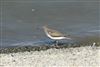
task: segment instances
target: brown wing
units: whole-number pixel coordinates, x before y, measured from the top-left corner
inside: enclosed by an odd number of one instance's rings
[[[49,29],[47,28],[48,33],[52,36],[58,37],[61,36],[65,36],[65,35],[58,31],[51,29]]]

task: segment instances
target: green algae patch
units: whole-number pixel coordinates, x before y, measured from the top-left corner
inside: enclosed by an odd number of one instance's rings
[[[28,52],[32,51],[36,51],[45,50],[49,48],[48,46],[26,46],[24,47],[19,47],[7,48],[2,48],[0,49],[0,53],[12,53],[23,52],[28,51]]]

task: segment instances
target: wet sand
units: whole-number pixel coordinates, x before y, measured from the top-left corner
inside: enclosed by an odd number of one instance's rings
[[[77,67],[87,67],[85,66],[90,67],[99,67],[100,65],[100,46],[96,47],[97,46],[90,47],[92,46],[86,46],[82,47],[68,48],[63,48],[59,49],[53,48],[46,50],[37,51],[33,51],[27,52],[29,51],[22,52],[12,53],[8,53],[0,54],[0,58],[1,62],[0,63],[0,67],[24,67],[24,66],[27,67],[74,67],[72,66]]]

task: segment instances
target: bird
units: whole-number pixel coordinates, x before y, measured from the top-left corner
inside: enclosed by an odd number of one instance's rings
[[[51,39],[55,40],[56,44],[57,47],[58,45],[58,40],[67,39],[71,40],[72,39],[66,36],[62,33],[58,31],[47,27],[48,26],[43,26],[44,31],[47,36]]]

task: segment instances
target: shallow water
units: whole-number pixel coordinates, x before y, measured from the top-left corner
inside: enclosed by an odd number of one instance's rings
[[[84,37],[99,36],[100,30],[100,25],[99,14],[100,14],[99,10],[99,6],[100,2],[96,1],[72,1],[74,0],[68,1],[63,1],[65,0],[59,1],[60,0],[52,1],[39,1],[32,0],[34,1],[17,0],[11,1],[9,0],[5,1],[7,0],[3,1],[0,7],[2,7],[2,16],[0,17],[2,21],[2,36],[1,41],[2,39],[1,47],[9,47],[17,45],[18,46],[22,46],[27,45],[29,44],[34,45],[34,42],[37,46],[36,42],[41,44],[41,41],[43,44],[49,42],[47,41],[52,42],[52,40],[51,40],[47,37],[46,36],[42,28],[42,26],[47,25],[52,28],[60,31],[67,35],[68,34],[69,34],[76,37],[80,37],[81,40]],[[72,40],[73,41],[76,39]]]

